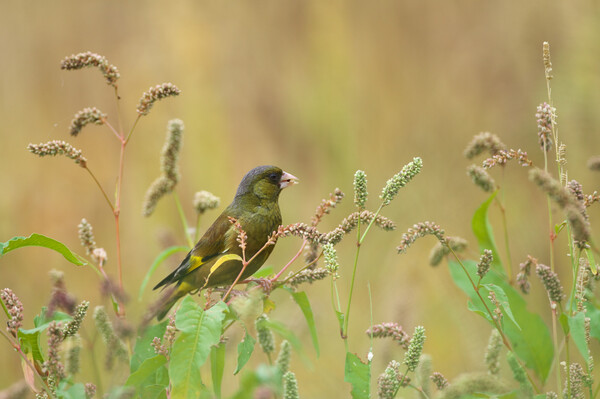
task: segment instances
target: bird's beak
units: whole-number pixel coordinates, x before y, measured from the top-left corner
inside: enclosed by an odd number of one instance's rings
[[[298,178],[284,171],[280,179],[279,185],[281,189],[282,189],[288,186],[298,183]]]

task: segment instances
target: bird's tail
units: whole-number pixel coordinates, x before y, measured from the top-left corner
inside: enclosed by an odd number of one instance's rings
[[[177,301],[189,292],[180,286],[175,286],[172,288],[167,290],[161,297],[152,307],[150,311],[153,316],[156,315],[157,320],[160,321],[164,318]]]

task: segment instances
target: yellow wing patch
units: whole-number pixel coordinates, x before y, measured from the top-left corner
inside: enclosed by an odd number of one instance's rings
[[[235,260],[243,261],[243,260],[239,255],[235,254],[227,254],[229,255],[224,255],[220,257],[210,269],[209,275],[206,278],[205,285],[201,288],[205,288],[209,281],[212,274],[221,266],[226,262],[228,261]]]

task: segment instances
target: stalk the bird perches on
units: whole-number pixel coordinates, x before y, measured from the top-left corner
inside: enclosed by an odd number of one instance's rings
[[[267,246],[253,259],[252,258],[267,242],[269,237],[281,224],[282,220],[278,202],[279,195],[282,189],[297,182],[297,178],[275,166],[259,166],[248,172],[241,181],[233,201],[213,223],[177,268],[153,288],[172,286],[164,295],[156,312],[158,320],[162,320],[175,303],[188,293],[210,287],[232,285],[242,270],[242,258],[252,261],[247,265],[238,281],[248,278],[262,266],[273,250],[274,245]],[[231,219],[236,220],[247,235],[244,255],[238,240],[238,232]]]

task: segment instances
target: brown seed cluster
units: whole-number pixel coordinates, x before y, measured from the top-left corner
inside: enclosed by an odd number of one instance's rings
[[[177,96],[182,92],[174,84],[170,83],[163,83],[163,84],[154,86],[149,88],[147,92],[145,92],[141,98],[137,107],[137,111],[140,116],[147,115],[152,107],[156,101],[172,96]]]
[[[82,151],[75,148],[67,142],[59,140],[53,140],[46,143],[38,144],[29,144],[28,149],[30,152],[41,157],[46,156],[50,156],[63,155],[75,161],[80,166],[84,168],[86,167],[87,159],[82,156]]]
[[[61,69],[68,70],[77,70],[86,67],[97,67],[102,73],[109,85],[116,87],[116,83],[120,76],[117,67],[108,63],[107,59],[103,56],[88,51],[66,57],[61,63]]]

